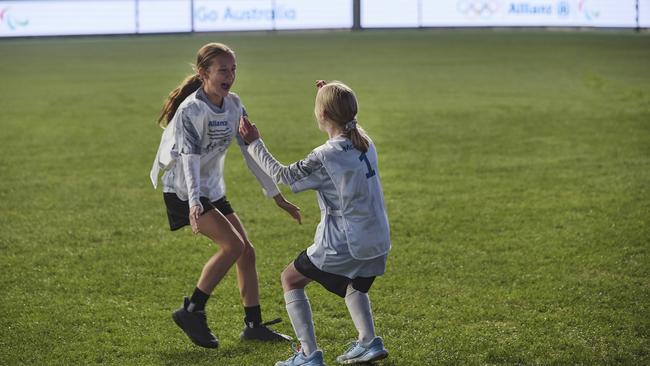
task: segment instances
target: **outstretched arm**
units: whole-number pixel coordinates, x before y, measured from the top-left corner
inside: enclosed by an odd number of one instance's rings
[[[240,134],[248,145],[248,151],[262,169],[278,184],[282,183],[290,186],[294,193],[309,189],[318,189],[322,183],[322,176],[318,174],[322,167],[322,163],[315,153],[311,152],[305,159],[298,161],[287,166],[283,165],[269,152],[261,139],[257,127],[246,118],[242,118],[240,125]]]
[[[255,160],[259,165],[273,180],[277,184],[283,184],[290,185],[296,181],[291,171],[287,166],[281,164],[266,148],[260,137],[260,135],[256,125],[249,120],[245,116],[241,119],[240,124],[239,133],[247,144],[249,144],[248,149]]]
[[[301,225],[301,216],[299,207],[286,200],[277,187],[273,179],[259,164],[250,154],[240,129],[240,134],[237,136],[240,143],[240,148],[248,166],[262,186],[266,196],[273,197],[278,207],[279,207],[285,211],[291,216]],[[243,115],[242,119],[248,121],[247,117]]]
[[[296,181],[289,166],[282,165],[268,150],[261,139],[257,139],[249,145],[248,148],[254,159],[258,162],[260,166],[273,180],[277,184],[291,185]]]
[[[262,169],[260,167],[247,150],[247,146],[238,135],[239,146],[247,166],[262,187],[264,193],[268,198],[274,197],[280,193],[278,188],[272,178]]]

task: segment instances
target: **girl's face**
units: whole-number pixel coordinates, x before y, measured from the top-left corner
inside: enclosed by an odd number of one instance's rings
[[[210,95],[217,96],[221,98],[226,97],[235,81],[236,75],[236,61],[233,55],[227,54],[226,54],[215,57],[212,61],[211,65],[207,69],[200,69],[199,74],[201,75],[206,92]]]

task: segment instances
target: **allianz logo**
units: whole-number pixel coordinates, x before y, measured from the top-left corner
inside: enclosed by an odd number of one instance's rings
[[[552,15],[555,13],[553,4],[545,3],[537,3],[519,2],[517,3],[511,3],[508,12],[511,14]],[[562,17],[569,16],[571,7],[569,1],[559,1],[555,4],[556,6],[556,12],[558,16]]]
[[[208,122],[208,126],[211,127],[227,126],[228,125],[228,121],[227,120],[225,121],[212,120]]]
[[[556,14],[560,17],[566,17],[570,15],[571,11],[571,6],[569,0],[551,1],[545,1],[529,2],[525,1],[513,2],[509,2],[498,0],[459,0],[457,4],[457,10],[468,18],[473,19],[488,19],[499,13],[506,13],[510,15],[541,15],[543,16]]]
[[[222,12],[216,9],[201,6],[197,8],[195,12],[195,20],[202,22],[233,21],[239,22],[244,21],[270,21],[275,19],[288,20],[295,20],[297,17],[297,13],[295,8],[287,8],[280,6],[273,8],[254,8],[242,9],[230,7],[226,7]]]
[[[546,14],[550,15],[553,13],[553,9],[552,5],[546,4],[535,4],[523,2],[521,3],[511,3],[509,7],[509,13],[514,14]]]

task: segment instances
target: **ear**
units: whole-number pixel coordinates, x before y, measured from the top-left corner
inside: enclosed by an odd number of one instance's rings
[[[197,70],[198,73],[202,80],[206,80],[208,75],[208,73],[206,69],[202,67],[199,67]]]
[[[326,121],[327,119],[327,115],[324,109],[316,109],[316,115],[320,122],[321,121]]]

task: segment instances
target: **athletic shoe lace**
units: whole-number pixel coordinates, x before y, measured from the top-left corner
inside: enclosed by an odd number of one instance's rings
[[[262,327],[267,327],[267,326],[279,323],[282,321],[281,318],[277,318],[270,321],[264,322],[259,325]]]
[[[346,351],[345,350],[345,354],[349,353],[351,351],[357,346],[359,342],[357,341],[351,341],[353,342],[349,342],[347,346],[348,347]]]
[[[293,362],[297,356],[301,353],[301,349],[300,346],[297,346],[296,343],[291,343],[291,348],[293,352],[293,355],[288,358],[285,362],[289,362],[289,361]]]

